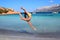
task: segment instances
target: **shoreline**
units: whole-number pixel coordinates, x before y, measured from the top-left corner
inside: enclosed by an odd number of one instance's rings
[[[41,38],[29,36],[10,36],[4,35],[0,35],[0,40],[60,40],[60,38],[47,38],[39,37]]]
[[[0,29],[0,35],[4,35],[13,36],[31,36],[35,37],[33,36],[38,37],[51,38],[60,38],[60,32],[56,32],[44,33],[33,33],[26,31],[20,31],[10,30],[4,29]]]
[[[50,35],[44,35],[46,34],[42,35],[40,33],[40,36],[35,34],[23,33],[22,33],[18,31],[14,31],[10,30],[0,29],[0,40],[60,40],[60,36],[58,37],[57,38],[55,34],[55,37],[52,37],[52,35],[48,36]],[[53,36],[54,36],[54,35],[53,34]]]
[[[0,14],[1,15],[16,15],[14,14]]]

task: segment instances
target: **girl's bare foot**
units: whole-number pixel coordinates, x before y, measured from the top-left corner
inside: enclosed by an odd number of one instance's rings
[[[34,30],[37,30],[35,27]]]

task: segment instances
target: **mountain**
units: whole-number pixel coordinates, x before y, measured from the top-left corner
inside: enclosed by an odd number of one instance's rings
[[[38,8],[35,10],[33,11],[36,12],[60,12],[60,4],[56,4],[58,5],[48,6],[46,6]]]

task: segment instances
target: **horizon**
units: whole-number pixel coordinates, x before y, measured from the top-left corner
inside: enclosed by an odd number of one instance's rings
[[[22,11],[22,12],[24,11],[20,10],[20,8],[22,5],[25,9],[26,7],[26,11],[27,9],[30,13],[31,12],[37,8],[39,8],[45,6],[49,6],[57,4],[60,4],[59,0],[25,0],[27,1],[23,0],[0,0],[0,6],[7,8],[12,8],[16,11]]]

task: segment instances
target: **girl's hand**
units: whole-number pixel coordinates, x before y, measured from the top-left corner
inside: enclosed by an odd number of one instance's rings
[[[23,8],[22,6],[21,9],[25,10],[24,6]]]

